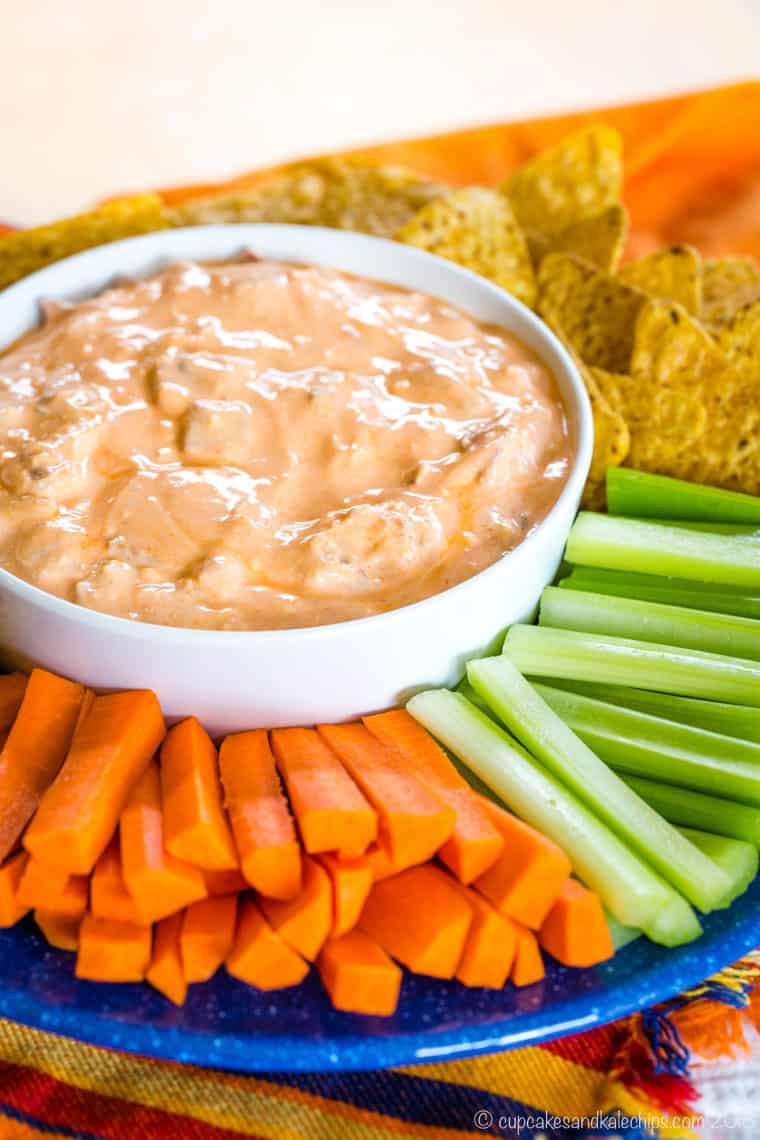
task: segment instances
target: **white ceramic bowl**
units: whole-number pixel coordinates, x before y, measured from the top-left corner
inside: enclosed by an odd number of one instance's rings
[[[169,719],[194,713],[215,733],[245,728],[336,721],[393,705],[423,686],[450,684],[458,680],[467,659],[483,651],[507,625],[531,617],[543,587],[553,579],[588,474],[594,424],[582,379],[562,345],[529,310],[499,288],[452,263],[394,242],[351,233],[311,227],[267,225],[220,225],[162,232],[110,244],[56,263],[0,293],[0,350],[38,323],[41,299],[80,299],[100,291],[120,275],[146,276],[180,259],[225,259],[248,247],[262,257],[327,266],[438,296],[483,321],[504,327],[533,350],[554,372],[566,407],[575,454],[569,478],[550,514],[518,547],[478,575],[438,595],[387,613],[334,625],[298,630],[237,632],[192,630],[145,624],[105,615],[54,597],[0,569],[0,642],[8,664],[39,664],[98,688],[154,688]]]

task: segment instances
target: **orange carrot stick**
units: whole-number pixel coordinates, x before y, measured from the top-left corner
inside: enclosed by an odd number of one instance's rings
[[[54,909],[56,900],[64,890],[70,877],[67,870],[43,864],[30,856],[17,890],[17,901],[28,909]]]
[[[474,890],[462,887],[463,892],[472,910],[473,918],[455,976],[462,983],[468,986],[501,989],[509,977],[516,951],[517,927],[513,921],[500,913]]]
[[[268,897],[288,900],[297,895],[301,886],[301,854],[295,830],[275,767],[266,732],[262,729],[228,736],[221,745],[219,760],[226,804],[243,873],[249,884]]]
[[[515,954],[510,974],[510,979],[514,985],[520,987],[530,985],[542,980],[545,975],[545,968],[537,939],[532,930],[515,922],[516,932],[516,943]]]
[[[88,906],[90,880],[88,876],[68,876],[55,892],[42,890],[39,881],[35,881],[34,870],[30,880],[29,871],[34,860],[30,859],[19,887],[18,898],[22,905],[32,907],[77,922],[81,920]],[[37,897],[41,900],[39,904],[29,900]]]
[[[472,919],[472,909],[456,882],[442,870],[430,864],[412,868],[374,885],[360,918],[359,928],[376,941],[390,955],[414,972],[441,978],[453,978],[460,961]]]
[[[177,1006],[183,1005],[187,994],[187,983],[184,975],[180,947],[180,934],[183,918],[182,912],[178,912],[160,921],[155,927],[151,960],[145,975],[145,980]]]
[[[0,731],[4,732],[12,726],[21,704],[27,684],[27,676],[19,671],[0,676]]]
[[[78,951],[75,972],[77,978],[105,982],[133,982],[142,981],[150,963],[152,933],[150,925],[143,926],[131,923],[98,918],[90,914],[86,914],[80,926]]]
[[[190,905],[184,913],[180,938],[180,947],[184,976],[187,983],[203,982],[209,979],[223,963],[231,951],[234,942],[237,910],[237,895],[233,894],[199,901]]]
[[[374,881],[380,881],[397,873],[399,869],[395,866],[387,835],[383,834],[368,849],[364,857],[372,873]]]
[[[24,917],[29,908],[20,903],[17,896],[18,888],[24,873],[29,858],[25,852],[20,851],[4,861],[0,867],[0,928],[5,928],[13,926]]]
[[[157,765],[152,761],[132,789],[120,819],[122,869],[127,889],[134,899],[138,913],[144,923],[155,922],[206,896],[203,874],[197,867],[176,858],[165,849],[159,772]]]
[[[96,695],[92,689],[85,688],[76,723],[74,731],[75,735],[80,726],[90,711]]]
[[[340,937],[328,939],[317,960],[317,969],[333,1006],[337,1009],[366,1015],[391,1016],[397,1007],[403,973],[378,944],[361,931],[352,930]]]
[[[427,861],[450,838],[455,822],[455,812],[438,799],[409,767],[397,751],[386,747],[360,723],[337,725],[321,725],[318,730],[337,755],[377,811],[381,838],[386,835],[394,867],[398,870]]]
[[[372,866],[366,856],[350,859],[344,859],[333,853],[326,853],[320,857],[319,861],[329,875],[332,887],[333,915],[330,935],[333,939],[339,937],[355,927],[374,881]]]
[[[250,889],[247,881],[239,870],[223,871],[206,871],[202,871],[207,897],[214,897],[236,893]]]
[[[13,725],[0,755],[0,861],[10,853],[56,777],[67,753],[85,691],[81,686],[41,669],[33,669]],[[58,866],[59,859],[51,857],[50,862]]]
[[[614,955],[614,949],[602,906],[597,895],[572,879],[565,883],[559,896],[543,922],[538,935],[539,942],[545,951],[566,966],[589,967],[609,959]]]
[[[160,707],[154,693],[145,689],[96,697],[75,736],[65,762],[58,776],[45,794],[24,839],[25,848],[44,862],[67,867],[71,873],[88,874],[115,831],[119,816],[132,786],[143,772],[164,735],[165,729]]]
[[[118,829],[104,851],[97,860],[90,881],[90,910],[96,917],[118,921],[132,922],[138,925],[143,925],[142,916],[134,899],[127,888],[123,873],[120,833]]]
[[[308,973],[309,965],[296,953],[272,929],[252,899],[244,899],[240,905],[234,945],[225,963],[229,973],[240,980],[261,990],[273,990],[298,985]]]
[[[303,856],[303,879],[301,892],[291,900],[274,900],[261,897],[258,902],[265,916],[275,932],[294,950],[309,961],[313,961],[329,935],[333,918],[333,905],[330,879],[325,869],[309,856]]]
[[[423,781],[439,800],[455,811],[455,821],[453,833],[440,849],[437,855],[462,882],[470,883],[495,863],[505,843],[476,793],[456,769],[443,750],[420,723],[403,708],[365,717],[364,724],[385,746],[397,749],[408,765]]]
[[[539,929],[570,874],[572,867],[567,856],[554,842],[501,808],[483,799],[482,803],[486,804],[492,820],[504,838],[504,851],[495,864],[474,882],[475,888],[495,905],[498,910],[533,929]]]
[[[279,772],[285,783],[291,806],[297,822],[303,846],[309,854],[338,850],[346,857],[362,855],[377,834],[377,815],[334,753],[315,730],[307,728],[274,729],[269,736]]]
[[[70,952],[76,952],[79,944],[79,934],[82,918],[73,918],[39,908],[34,910],[34,920],[49,945],[55,948]]]
[[[161,748],[160,765],[166,848],[176,857],[208,870],[235,870],[238,866],[238,859],[229,825],[224,811],[216,748],[208,734],[195,717],[190,717],[170,729]]]

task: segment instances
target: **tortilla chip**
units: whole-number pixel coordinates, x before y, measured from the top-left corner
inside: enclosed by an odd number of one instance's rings
[[[478,188],[465,188],[448,193],[425,206],[397,235],[398,240],[451,260],[494,282],[531,307],[537,295],[535,277],[525,237],[514,218],[509,202],[496,191]]]
[[[738,310],[732,319],[720,332],[718,343],[738,373],[760,385],[760,299]]]
[[[500,190],[509,198],[518,221],[527,230],[547,230],[556,229],[599,213],[620,200],[623,174],[622,141],[618,132],[611,127],[600,125],[586,128],[570,136],[525,164],[500,186]]]
[[[727,257],[706,260],[703,269],[703,298],[702,319],[710,326],[721,326],[730,321],[742,307],[760,298],[760,265],[750,257]]]
[[[67,256],[120,239],[166,228],[167,224],[161,201],[157,196],[146,194],[112,201],[84,214],[32,229],[19,231],[0,237],[0,289],[7,287],[25,276]]]
[[[266,222],[320,225],[391,237],[425,204],[445,191],[445,187],[399,168],[370,165],[348,160],[321,160],[297,165],[284,174],[243,193],[214,195],[189,200],[167,210],[173,224],[178,226],[230,222]]]
[[[620,271],[621,279],[653,297],[665,299],[681,305],[691,314],[699,316],[702,305],[702,264],[699,252],[691,246],[673,246],[626,265]]]
[[[563,252],[576,255],[606,272],[612,272],[617,268],[624,245],[627,232],[627,213],[622,205],[614,204],[600,213],[551,231],[530,230],[527,235],[529,248],[535,265],[539,265],[544,256],[553,252]]]
[[[562,330],[569,343],[587,365],[615,372],[626,372],[630,365],[636,319],[647,298],[643,293],[598,270],[592,265],[572,255],[557,253],[545,257],[541,263],[538,275],[538,311],[546,320],[554,323]]]

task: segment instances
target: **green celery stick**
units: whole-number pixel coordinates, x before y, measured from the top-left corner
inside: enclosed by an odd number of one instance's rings
[[[626,571],[643,572],[722,584],[732,584],[756,589],[760,588],[760,543],[736,537],[666,527],[659,524],[581,511],[570,531],[565,556],[569,563]]]
[[[472,661],[468,666],[468,677],[474,689],[488,704],[516,738],[599,817],[691,903],[706,912],[719,905],[729,886],[724,876],[715,874],[715,867],[689,843],[660,815],[641,799],[575,735],[504,655]]]
[[[559,589],[584,591],[680,606],[707,611],[734,614],[749,618],[760,619],[760,592],[754,594],[743,592],[735,587],[716,587],[706,583],[692,582],[688,580],[583,567],[577,567],[559,582]]]
[[[558,715],[604,760],[616,770],[736,800],[742,803],[760,806],[760,746],[598,701],[588,697],[538,684],[536,689]]]
[[[752,524],[760,524],[760,497],[696,484],[672,478],[624,468],[614,467],[607,470],[606,485],[608,510],[615,515],[643,516],[651,518],[677,518],[683,520]]]
[[[642,936],[642,931],[636,928],[629,927],[619,923],[609,911],[605,910],[605,915],[614,949],[617,952]]]
[[[760,847],[760,809],[734,801],[641,777],[625,774],[621,775],[625,783],[670,823],[690,827],[744,841]]]
[[[546,587],[540,599],[539,625],[636,639],[661,645],[677,646],[760,661],[760,621],[733,615],[718,614],[702,610],[626,598],[622,599],[605,594]]]
[[[492,716],[492,712],[485,701],[473,687],[466,675],[462,680],[457,687],[458,692],[487,715]]]
[[[680,828],[684,837],[697,847],[723,871],[731,885],[723,901],[723,907],[729,906],[732,902],[746,891],[757,875],[760,861],[757,847],[749,843],[722,835],[718,835],[688,828]]]
[[[694,911],[684,899],[604,825],[592,811],[487,716],[459,694],[440,689],[413,696],[406,708],[435,736],[471,768],[516,814],[559,844],[566,851],[579,877],[597,892],[610,911],[622,924],[643,929],[649,936],[651,929],[670,946],[698,938],[700,927]]]
[[[648,522],[655,522],[659,525],[700,532],[735,536],[755,540],[760,539],[760,526],[753,524],[745,524],[725,522],[707,522],[688,520],[666,519],[639,517],[637,521]]]
[[[657,645],[644,641],[537,626],[515,625],[508,631],[503,651],[524,675],[608,683],[760,707],[760,663],[679,647]]]

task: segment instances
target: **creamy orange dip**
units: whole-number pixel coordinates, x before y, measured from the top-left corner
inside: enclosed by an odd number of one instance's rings
[[[181,263],[145,281],[125,282],[79,305],[48,305],[43,324],[0,357],[0,566],[44,590],[105,613],[167,625],[228,630],[313,626],[372,615],[433,595],[489,566],[524,538],[549,511],[567,478],[571,452],[564,412],[552,375],[522,345],[502,331],[485,327],[440,300],[327,270],[250,261],[212,265]]]

